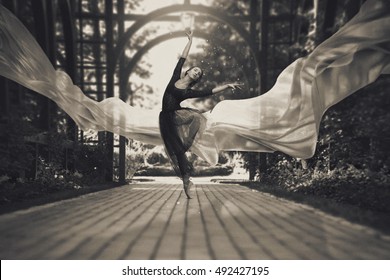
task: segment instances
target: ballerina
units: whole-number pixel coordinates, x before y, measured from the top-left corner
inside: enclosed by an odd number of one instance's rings
[[[221,92],[229,88],[236,89],[243,85],[239,83],[229,83],[210,89],[201,91],[192,89],[193,86],[200,81],[203,75],[202,69],[196,66],[190,68],[186,71],[184,76],[180,78],[183,65],[189,53],[191,47],[193,36],[193,31],[186,31],[188,41],[175,68],[171,79],[164,93],[162,105],[162,110],[159,116],[159,123],[162,138],[164,142],[166,151],[175,172],[183,181],[184,190],[187,198],[190,198],[189,189],[194,184],[190,180],[190,176],[193,168],[185,153],[190,149],[192,145],[205,129],[206,119],[199,111],[188,108],[183,108],[179,105],[184,99],[204,97]]]

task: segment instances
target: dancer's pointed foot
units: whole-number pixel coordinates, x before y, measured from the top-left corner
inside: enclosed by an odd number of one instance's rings
[[[190,190],[191,189],[193,185],[192,181],[191,181],[188,179],[183,181],[184,191],[187,197],[187,199],[191,199],[191,198],[190,194],[189,196]]]
[[[306,160],[302,159],[301,160],[302,167],[305,171],[306,170],[308,169],[308,165]]]

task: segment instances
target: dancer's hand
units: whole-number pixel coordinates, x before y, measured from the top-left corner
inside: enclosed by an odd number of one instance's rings
[[[186,30],[186,32],[185,32],[189,40],[192,40],[193,35],[193,31],[191,30]]]
[[[236,89],[242,89],[242,86],[245,84],[241,83],[231,83],[227,84],[228,88],[230,88],[234,91]]]
[[[187,58],[188,54],[192,44],[193,31],[191,30],[186,30],[185,34],[187,35],[188,39],[187,45],[185,47],[181,56],[181,57],[186,58]]]

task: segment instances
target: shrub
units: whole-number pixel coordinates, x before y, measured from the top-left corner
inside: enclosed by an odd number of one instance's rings
[[[24,137],[35,134],[37,132],[30,123],[22,119],[20,114],[15,113],[16,115],[10,117],[4,126],[4,132],[0,136],[0,155],[1,159],[0,164],[0,175],[6,175],[15,179],[19,177],[24,177],[25,173],[27,173],[31,167],[33,159],[34,150],[33,146],[27,143],[24,139]]]
[[[213,167],[201,168],[197,168],[196,167],[194,176],[223,176],[230,175],[233,171],[233,167],[229,166],[211,166]]]
[[[159,164],[163,164],[168,163],[168,160],[165,155],[164,155],[161,153],[153,152],[149,154],[146,159],[147,163],[152,165]]]
[[[136,176],[176,176],[173,169],[171,167],[161,166],[154,166],[152,167],[148,167],[145,169],[139,170],[136,172],[135,173]]]
[[[329,172],[327,168],[322,168],[322,162],[314,163],[314,167],[304,171],[299,164],[295,164],[293,160],[286,159],[282,160],[279,159],[275,166],[270,168],[270,172],[261,178],[261,182],[287,190],[289,192],[295,192],[307,195],[314,195],[357,206],[373,210],[390,212],[390,206],[387,204],[390,199],[390,177],[387,168],[383,168],[378,172],[374,172],[368,168],[358,168],[351,164],[339,165]]]
[[[230,160],[229,155],[226,153],[220,153],[219,156],[218,163],[222,165],[228,164]]]
[[[229,166],[216,166],[212,167],[199,167],[195,168],[194,172],[194,176],[220,176],[229,175],[233,172],[233,168]],[[176,175],[173,170],[170,166],[152,166],[154,167],[149,167],[145,169],[137,171],[134,175],[141,176],[176,176]]]
[[[84,175],[84,180],[89,184],[99,183],[105,181],[105,172],[109,166],[112,162],[108,158],[108,154],[105,145],[91,145],[86,144],[82,145],[79,145],[76,147],[74,155],[75,159],[75,169]]]

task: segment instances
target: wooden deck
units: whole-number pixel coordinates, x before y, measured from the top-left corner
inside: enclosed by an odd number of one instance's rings
[[[384,235],[372,229],[351,223],[339,218],[333,217],[313,208],[282,199],[235,184],[221,184],[203,183],[197,184],[192,192],[193,199],[187,200],[179,183],[138,183],[90,194],[75,198],[2,215],[0,217],[0,259],[176,259],[390,259],[390,236]]]

